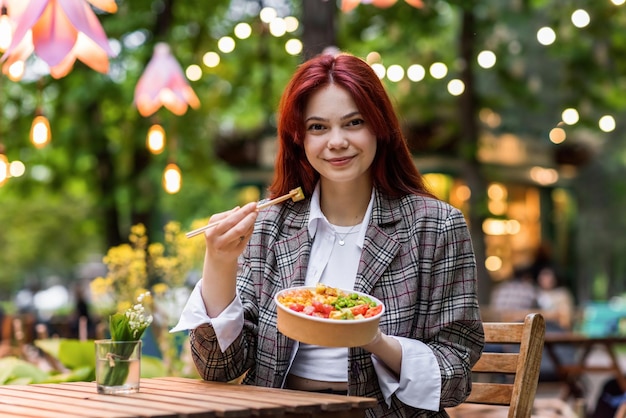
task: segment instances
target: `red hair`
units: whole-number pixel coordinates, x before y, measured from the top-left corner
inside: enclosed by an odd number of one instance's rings
[[[432,195],[427,189],[421,175],[414,164],[392,104],[380,80],[369,64],[357,57],[347,54],[321,54],[301,64],[292,77],[281,97],[278,112],[278,149],[273,180],[268,189],[271,197],[280,196],[299,186],[306,196],[310,196],[320,176],[311,166],[306,157],[303,144],[305,133],[304,113],[309,98],[322,87],[333,84],[346,90],[351,96],[369,128],[377,138],[377,152],[372,164],[372,182],[382,193],[392,197],[399,197],[407,194]]]

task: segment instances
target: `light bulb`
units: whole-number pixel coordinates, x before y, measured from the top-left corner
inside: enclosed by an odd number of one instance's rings
[[[7,180],[9,176],[9,166],[10,166],[7,158],[4,154],[0,153],[0,186],[2,186]]]
[[[16,82],[20,81],[24,73],[25,69],[25,65],[24,61],[15,61],[14,63],[9,66],[8,73],[8,78],[12,81]]]
[[[35,117],[31,126],[30,137],[31,141],[36,148],[42,148],[50,142],[51,138],[51,131],[49,122],[47,118],[43,115],[39,115]]]
[[[160,154],[164,149],[166,137],[165,132],[162,126],[158,124],[153,124],[149,129],[147,134],[146,143],[148,150],[154,154]]]
[[[166,167],[163,174],[162,180],[162,184],[166,192],[170,194],[174,194],[180,191],[182,183],[182,175],[180,170],[178,166],[173,163],[169,163]]]
[[[11,44],[12,40],[12,27],[10,19],[8,15],[6,6],[2,6],[0,13],[0,52],[4,52]]]

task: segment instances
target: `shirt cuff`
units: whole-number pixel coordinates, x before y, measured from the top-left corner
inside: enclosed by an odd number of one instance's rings
[[[187,330],[194,329],[203,324],[210,324],[213,326],[220,348],[223,352],[233,343],[240,334],[243,328],[244,321],[243,312],[243,306],[237,293],[234,299],[225,310],[220,313],[217,317],[211,318],[207,315],[205,305],[201,293],[202,278],[195,286],[182,312],[178,322],[170,331],[172,333]]]
[[[399,378],[381,361],[373,354],[372,360],[385,401],[390,408],[391,398],[394,393],[400,401],[412,407],[434,411],[439,411],[441,392],[441,374],[437,359],[431,349],[421,341],[401,337],[391,336],[400,342],[402,349],[401,373]]]

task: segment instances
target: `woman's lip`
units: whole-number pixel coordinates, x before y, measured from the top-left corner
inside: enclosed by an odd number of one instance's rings
[[[345,156],[347,157],[335,158],[327,159],[328,162],[332,164],[336,164],[338,165],[343,164],[353,159],[355,157],[351,156]]]

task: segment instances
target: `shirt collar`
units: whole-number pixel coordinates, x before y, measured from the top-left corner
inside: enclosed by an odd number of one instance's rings
[[[330,226],[331,225],[321,210],[320,203],[320,184],[318,182],[311,197],[310,211],[308,224],[308,228],[311,238],[315,238],[316,233],[320,222],[323,222]],[[374,188],[372,188],[370,200],[366,212],[362,221],[362,225],[359,231],[359,234],[357,238],[357,245],[359,248],[363,248],[364,238],[371,215],[374,198]]]
[[[317,231],[318,226],[318,222],[323,221],[328,222],[325,216],[322,212],[320,206],[320,190],[319,192],[320,186],[318,182],[311,197],[310,211],[308,224],[308,228],[310,236],[314,238]]]

